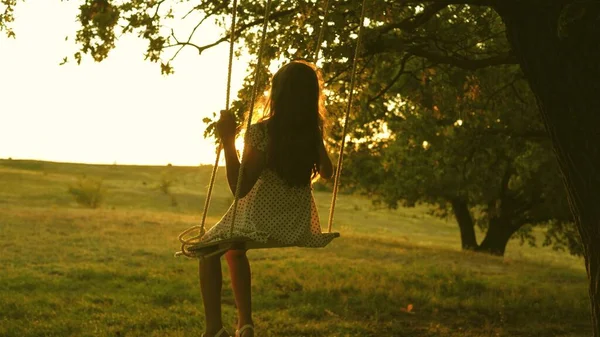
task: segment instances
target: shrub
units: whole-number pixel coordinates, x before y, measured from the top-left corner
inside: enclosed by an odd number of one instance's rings
[[[100,179],[88,178],[84,176],[79,178],[74,185],[69,186],[68,192],[72,195],[76,202],[80,205],[94,209],[100,206],[104,199],[105,191],[103,185],[103,181]]]
[[[171,195],[171,188],[175,182],[175,181],[171,176],[171,175],[167,173],[163,173],[161,176],[161,179],[159,183],[158,188],[163,194],[167,195]]]
[[[178,206],[178,202],[174,194],[172,193],[171,188],[174,184],[176,181],[176,179],[172,177],[172,174],[170,170],[169,170],[162,172],[160,183],[159,181],[158,189],[164,194],[170,197],[171,205],[172,207],[176,207]]]

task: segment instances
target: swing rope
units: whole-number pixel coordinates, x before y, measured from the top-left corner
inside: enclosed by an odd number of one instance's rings
[[[246,132],[244,136],[244,145],[245,147],[249,138],[248,131],[252,123],[252,118],[260,83],[260,74],[263,63],[263,58],[262,56],[266,40],[267,31],[271,2],[271,0],[267,0],[265,7],[265,11],[262,32],[261,40],[259,45],[258,58],[254,76],[254,86],[249,110],[247,119]],[[238,172],[238,176],[236,186],[230,231],[230,237],[233,236],[233,233],[241,190],[243,175],[245,165],[244,156],[244,151],[242,151],[242,155]]]
[[[363,0],[361,12],[360,24],[356,43],[351,76],[350,91],[345,114],[341,145],[338,158],[331,203],[328,224],[328,232],[331,233],[333,224],[334,214],[342,169],[343,159],[348,126],[349,117],[353,102],[353,96],[355,85],[355,81],[357,64],[357,60],[359,55],[360,45],[364,23],[365,15],[366,0]]]
[[[230,106],[231,82],[235,37],[235,31],[237,15],[237,0],[234,0],[232,8],[232,18],[229,47],[228,68],[226,91],[226,97],[225,110],[229,112]],[[201,225],[202,226],[201,235],[205,234],[205,223],[210,203],[213,188],[221,152],[223,146],[222,142],[219,142],[215,163],[211,176],[204,207]]]
[[[182,244],[181,251],[185,256],[192,257],[185,248],[185,246],[191,244],[201,238],[206,232],[205,227],[206,219],[211,199],[221,154],[223,145],[220,141],[216,151],[216,156],[215,163],[212,170],[204,205],[201,223],[201,226],[194,226],[181,233],[179,236],[179,240]],[[232,18],[230,30],[229,52],[228,63],[228,68],[226,90],[226,95],[225,110],[228,111],[230,107],[230,100],[231,88],[232,72],[235,38],[236,23],[237,17],[237,8],[238,0],[233,0],[232,11]],[[199,228],[199,233],[196,235],[188,239],[184,239],[185,235]]]
[[[324,33],[327,25],[327,21],[329,12],[329,0],[326,0],[324,7],[324,14],[316,45],[315,49],[314,60],[315,66],[319,59],[319,55],[322,42],[324,37]]]

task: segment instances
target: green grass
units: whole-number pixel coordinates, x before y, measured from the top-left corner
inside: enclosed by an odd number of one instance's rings
[[[210,172],[210,167],[158,167],[68,164],[30,161],[0,160],[0,336],[199,336],[204,328],[196,260],[172,257],[178,249],[177,235],[188,226],[198,224]],[[456,224],[426,215],[424,207],[392,211],[373,208],[369,200],[357,196],[340,195],[336,209],[336,228],[343,236],[324,249],[289,248],[249,252],[253,270],[253,300],[258,336],[459,336],[463,337],[504,336],[587,336],[591,334],[585,272],[581,259],[544,248],[531,248],[512,241],[504,259],[460,251],[458,230]],[[105,202],[98,210],[80,207],[68,192],[68,187],[82,175],[103,180],[106,191]],[[232,200],[223,176],[218,176],[208,223],[214,223]],[[232,293],[226,276],[223,294],[224,320],[231,327],[235,319]],[[173,208],[170,198],[158,189],[161,177],[168,168],[177,180],[171,189],[179,204]],[[323,223],[327,216],[330,194],[318,192],[316,197]]]

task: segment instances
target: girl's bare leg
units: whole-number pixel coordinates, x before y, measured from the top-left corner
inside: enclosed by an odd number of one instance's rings
[[[229,267],[235,299],[238,312],[238,329],[247,324],[253,324],[251,312],[251,271],[249,262],[245,250],[230,250],[225,254]],[[242,337],[252,337],[254,335],[252,330],[247,330]]]
[[[214,256],[199,259],[199,271],[201,290],[204,305],[206,325],[205,328],[207,336],[214,336],[223,327],[221,313],[221,296],[222,282],[221,263],[220,259],[221,255]]]

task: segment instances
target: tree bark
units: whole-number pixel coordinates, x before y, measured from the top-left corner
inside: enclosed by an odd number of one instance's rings
[[[501,218],[492,218],[490,221],[488,230],[484,239],[475,251],[479,252],[483,252],[499,256],[503,256],[505,253],[506,247],[511,237],[516,231],[518,228],[515,229],[511,224]]]
[[[600,326],[600,249],[598,246],[598,242],[600,242],[600,236],[593,241],[589,241],[585,243],[585,255],[586,267],[590,283],[589,295],[591,300],[592,323],[594,328],[594,337],[599,336]]]
[[[451,200],[452,208],[460,230],[462,250],[473,250],[478,247],[476,239],[476,235],[474,229],[474,223],[467,204],[465,200],[458,198],[454,198],[456,199]]]
[[[532,1],[507,1],[498,2],[496,8],[505,23],[509,42],[534,93],[546,128],[550,135],[563,177],[572,213],[585,247],[585,258],[591,304],[593,336],[600,337],[600,164],[600,25],[596,22],[600,16],[600,3],[596,1]]]

